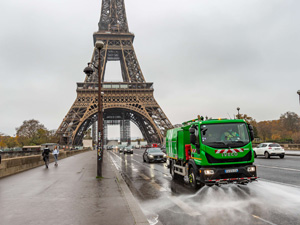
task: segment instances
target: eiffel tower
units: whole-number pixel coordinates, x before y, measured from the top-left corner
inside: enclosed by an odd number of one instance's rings
[[[124,0],[102,0],[102,6],[100,20],[98,24],[98,31],[93,34],[94,45],[97,40],[104,41],[104,47],[100,52],[101,60],[99,66],[99,51],[94,48],[90,64],[92,66],[93,72],[90,76],[86,76],[84,82],[77,83],[77,97],[74,102],[69,111],[63,120],[57,131],[61,145],[81,145],[84,136],[88,128],[92,126],[96,126],[98,105],[98,67],[101,66],[101,76],[103,96],[104,139],[104,144],[107,139],[107,125],[120,125],[120,133],[121,141],[127,141],[130,137],[130,121],[134,123],[140,130],[145,140],[149,143],[162,143],[167,130],[173,127],[161,108],[156,101],[153,95],[154,90],[152,82],[146,82],[136,56],[133,46],[134,34],[129,32],[124,2]],[[104,82],[106,63],[109,61],[119,61],[120,63],[123,82]],[[93,131],[97,130],[94,127]]]

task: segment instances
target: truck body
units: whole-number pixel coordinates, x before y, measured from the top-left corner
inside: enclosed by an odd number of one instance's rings
[[[174,128],[167,131],[166,140],[166,150],[168,161],[168,166],[173,179],[182,176],[186,182],[190,183],[193,188],[197,189],[205,185],[218,185],[231,183],[244,184],[257,180],[256,167],[254,164],[254,156],[251,142],[254,138],[253,127],[244,120],[238,119],[231,120],[227,119],[219,119],[203,120],[203,117],[183,123],[181,127]]]

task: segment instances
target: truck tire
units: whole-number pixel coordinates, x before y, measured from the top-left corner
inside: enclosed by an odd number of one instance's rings
[[[270,154],[266,151],[264,154],[265,158],[270,158]]]
[[[189,183],[192,188],[196,190],[199,189],[200,186],[197,184],[196,177],[196,172],[192,166],[189,170],[189,174],[188,179],[189,177]]]

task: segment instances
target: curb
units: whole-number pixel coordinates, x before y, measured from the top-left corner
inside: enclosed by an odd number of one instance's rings
[[[286,153],[285,154],[285,155],[292,156],[300,156],[300,154]]]
[[[130,210],[134,218],[135,222],[135,224],[140,225],[149,225],[149,223],[147,219],[139,205],[139,204],[135,199],[125,181],[113,163],[109,154],[106,152],[107,157],[112,165],[114,171],[117,178],[117,180],[125,198],[128,204]]]

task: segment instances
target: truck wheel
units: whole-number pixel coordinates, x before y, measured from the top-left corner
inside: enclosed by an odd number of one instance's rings
[[[270,158],[270,156],[268,152],[265,152],[264,156],[265,154],[265,158]]]
[[[199,189],[199,185],[197,184],[196,177],[196,172],[195,172],[193,167],[192,166],[189,170],[189,174],[188,179],[189,177],[189,182],[192,188],[196,190]]]

